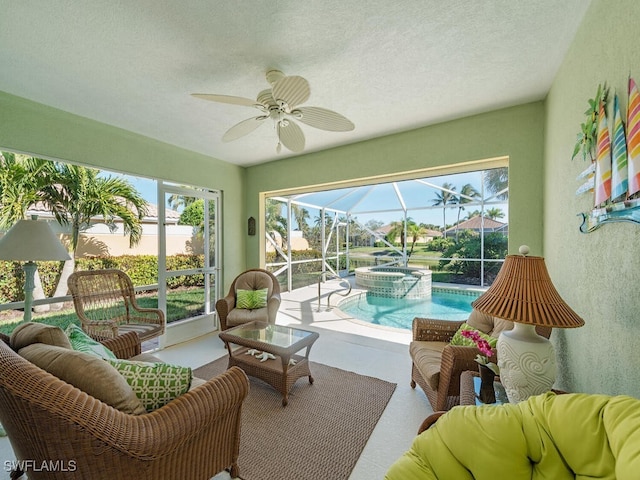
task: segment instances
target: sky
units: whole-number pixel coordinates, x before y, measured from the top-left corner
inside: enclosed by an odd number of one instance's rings
[[[366,187],[357,187],[292,196],[295,200],[316,205],[322,205],[344,211],[349,211],[361,224],[365,224],[370,220],[376,220],[386,224],[403,219],[402,205],[393,184],[389,183]],[[438,187],[446,183],[452,184],[454,192],[460,192],[465,184],[470,184],[480,193],[482,186],[482,172],[473,172],[395,182],[399,193],[408,211],[408,216],[417,223],[443,225],[443,206],[434,206],[441,191]],[[446,224],[451,225],[457,221],[458,207],[446,208]],[[506,214],[500,221],[508,222],[508,202],[500,202],[500,204],[486,206],[486,208],[499,208]],[[460,213],[461,220],[474,210],[480,210],[480,205],[465,205]],[[313,224],[315,218],[319,216],[319,209],[304,205],[309,212],[309,223]]]
[[[401,220],[403,215],[398,197],[391,183],[376,186],[368,190],[364,188],[348,188],[295,196],[295,198],[303,202],[329,206],[342,210],[350,210],[360,223],[364,224],[371,220],[376,220],[385,224]],[[443,206],[434,206],[439,190],[426,184],[440,186],[445,183],[453,184],[457,193],[467,182],[480,192],[481,186],[481,172],[470,172],[437,177],[426,178],[419,180],[407,180],[396,183],[405,204],[409,210],[408,216],[417,223],[443,225]],[[157,181],[150,179],[115,173],[103,172],[103,174],[121,177],[130,181],[148,202],[157,205]],[[446,222],[449,226],[457,221],[458,207],[446,208]],[[466,205],[460,213],[460,219],[465,218],[470,212],[481,209],[476,205]],[[498,205],[487,206],[501,209],[506,214],[500,221],[508,222],[508,204],[505,202]],[[319,216],[319,210],[305,205],[310,215],[310,224]]]

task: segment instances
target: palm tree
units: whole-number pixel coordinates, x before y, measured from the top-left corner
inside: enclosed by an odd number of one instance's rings
[[[441,185],[441,193],[436,193],[436,197],[433,204],[434,206],[441,205],[443,206],[443,230],[444,238],[446,238],[446,209],[447,205],[451,204],[455,204],[457,199],[455,192],[455,187],[450,183],[446,182]]]
[[[388,242],[394,245],[396,238],[400,237],[400,244],[401,248],[404,248],[405,242],[405,235],[404,220],[398,220],[400,221],[395,221],[390,224],[391,227],[386,236]],[[409,219],[406,220],[409,221]]]
[[[298,229],[302,231],[305,238],[307,237],[307,233],[309,228],[307,221],[310,217],[309,211],[301,206],[292,203],[292,213],[295,219],[298,226]]]
[[[282,202],[268,198],[265,201],[265,231],[268,233],[276,231],[281,236],[283,243],[286,242],[287,230],[287,221],[282,215]]]
[[[75,269],[75,253],[77,249],[81,232],[89,228],[93,217],[101,217],[113,232],[117,228],[115,220],[119,218],[124,228],[124,234],[129,236],[129,241],[131,248],[140,241],[142,234],[141,220],[147,213],[147,203],[131,183],[121,178],[115,177],[99,177],[100,170],[57,162],[55,164],[58,179],[57,183],[48,186],[43,189],[45,196],[59,209],[53,212],[59,224],[71,225],[71,241],[69,247],[71,259],[65,262],[54,296],[62,296],[66,294],[68,277]]]
[[[407,224],[407,234],[411,239],[411,247],[408,256],[410,258],[414,250],[415,245],[419,237],[424,234],[426,229],[422,227],[413,221],[408,219]]]
[[[181,207],[186,208],[198,199],[194,196],[187,196],[175,194],[171,194],[167,199],[167,203],[169,207],[175,210]],[[189,188],[185,186],[181,187]]]
[[[460,223],[460,219],[461,211],[465,209],[463,205],[471,202],[475,199],[479,198],[480,194],[471,184],[467,183],[461,189],[460,193],[457,198],[458,210],[458,214],[456,226],[456,243],[458,240],[458,227]]]
[[[496,194],[508,188],[508,167],[502,167],[484,171],[484,180],[486,189],[492,194]],[[506,200],[508,197],[508,189],[496,196],[497,199],[502,200]]]
[[[19,220],[24,219],[28,209],[40,202],[46,203],[48,207],[52,208],[42,190],[54,181],[55,171],[51,161],[10,153],[0,152],[0,228],[9,228]]]
[[[485,217],[488,218],[495,220],[496,219],[505,217],[505,213],[499,208],[491,208],[485,211]]]
[[[7,152],[0,152],[0,228],[8,229],[16,222],[25,218],[27,210],[39,202],[43,203],[53,210],[56,206],[49,203],[42,189],[54,182],[55,171],[52,162],[24,155],[18,155]],[[38,270],[34,278],[35,286],[33,297],[37,300],[45,298],[44,292]],[[35,306],[34,311],[41,312],[49,310],[47,305]]]

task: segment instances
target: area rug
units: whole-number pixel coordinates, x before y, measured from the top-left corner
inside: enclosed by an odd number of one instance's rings
[[[309,362],[314,384],[309,384],[307,376],[299,379],[290,391],[286,408],[281,405],[282,396],[270,386],[258,379],[250,377],[250,392],[243,405],[242,413],[240,454],[238,462],[242,480],[264,480],[268,479],[291,480],[348,479],[368,439],[396,388],[396,384],[317,363]],[[224,357],[194,370],[194,376],[205,379],[209,379],[225,370],[228,358]]]

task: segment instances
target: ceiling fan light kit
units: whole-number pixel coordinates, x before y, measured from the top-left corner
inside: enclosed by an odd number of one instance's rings
[[[303,152],[305,145],[305,138],[302,130],[295,120],[315,128],[328,131],[342,132],[354,130],[355,126],[349,119],[338,113],[324,108],[299,106],[307,101],[310,96],[310,87],[307,80],[299,76],[287,76],[278,70],[269,70],[266,74],[266,80],[271,85],[270,89],[262,90],[257,96],[256,101],[248,98],[216,94],[191,94],[197,98],[222,103],[252,107],[260,110],[261,114],[244,120],[233,126],[223,135],[222,140],[228,142],[236,140],[250,133],[263,124],[265,120],[272,118],[278,141],[276,150],[279,154],[282,146],[295,153]]]

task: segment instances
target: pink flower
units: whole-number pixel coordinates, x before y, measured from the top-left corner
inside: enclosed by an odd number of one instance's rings
[[[476,345],[480,352],[488,357],[492,356],[494,352],[488,341],[481,337],[480,332],[473,330],[462,330],[460,333],[463,337],[468,338],[474,341]]]

